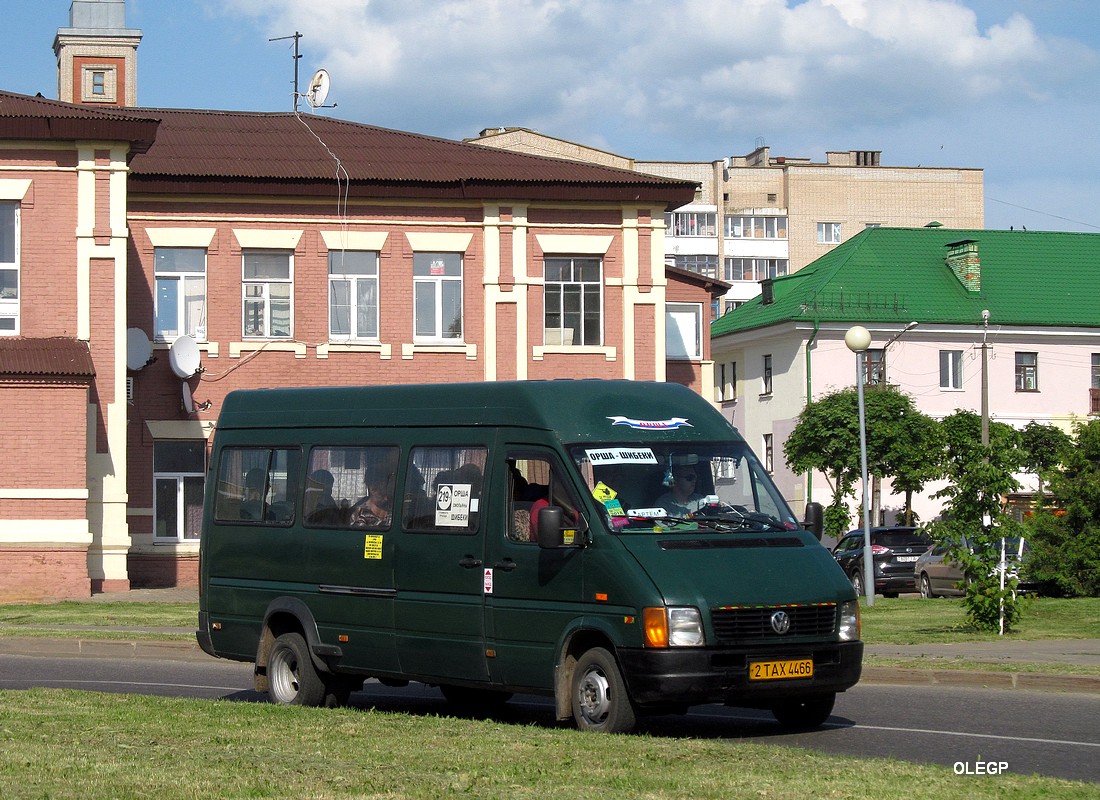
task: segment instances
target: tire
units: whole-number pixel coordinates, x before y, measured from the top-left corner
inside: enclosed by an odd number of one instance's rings
[[[937,597],[933,590],[929,579],[926,573],[922,573],[919,580],[919,584],[920,596],[925,599],[931,599]]]
[[[579,730],[586,731],[612,733],[632,731],[636,723],[636,713],[615,660],[611,653],[603,648],[596,647],[587,651],[577,660],[573,673],[571,688],[571,704],[574,720]]]
[[[857,596],[857,597],[861,597],[865,596],[864,581],[862,571],[853,571],[850,576],[850,580]]]
[[[501,709],[512,697],[514,693],[489,689],[473,688],[451,685],[440,685],[439,689],[450,704],[462,712],[477,716],[493,714]]]
[[[322,706],[327,704],[328,689],[314,667],[305,639],[299,633],[287,633],[277,637],[270,654],[268,664],[269,695],[275,703],[283,705]]]
[[[785,702],[772,707],[772,712],[779,724],[787,728],[798,729],[808,729],[820,727],[830,717],[835,701],[836,693],[830,693],[820,696]]]

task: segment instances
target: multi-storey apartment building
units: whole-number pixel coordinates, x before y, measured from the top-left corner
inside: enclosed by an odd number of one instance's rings
[[[604,163],[699,184],[692,202],[666,214],[666,249],[671,264],[731,283],[729,291],[714,311],[714,317],[759,294],[761,281],[795,272],[868,227],[921,227],[934,222],[950,228],[981,228],[984,223],[983,171],[975,168],[882,166],[880,151],[858,150],[827,153],[825,162],[771,155],[770,148],[761,144],[751,153],[708,162],[638,161],[547,136],[522,128],[489,128],[472,141],[487,146]]]

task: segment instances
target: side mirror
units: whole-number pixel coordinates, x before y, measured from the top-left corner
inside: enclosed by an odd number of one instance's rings
[[[562,527],[562,510],[554,506],[548,506],[539,510],[537,518],[537,540],[540,548],[548,549],[559,548],[564,545],[564,537]]]
[[[814,502],[808,502],[805,508],[804,525],[805,529],[813,533],[819,541],[822,539],[824,524],[824,512],[823,507],[820,503]]]

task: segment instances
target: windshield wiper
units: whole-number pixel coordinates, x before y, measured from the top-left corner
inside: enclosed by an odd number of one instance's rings
[[[703,514],[690,517],[693,522],[707,521],[717,523],[724,523],[734,522],[737,529],[744,529],[783,532],[790,530],[777,519],[769,514],[758,512],[742,511],[726,505],[716,514]]]

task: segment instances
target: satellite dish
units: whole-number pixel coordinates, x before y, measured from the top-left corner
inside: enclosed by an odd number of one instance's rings
[[[144,331],[138,328],[128,328],[127,333],[127,369],[133,371],[141,370],[150,360],[152,353],[152,344]]]
[[[330,85],[330,78],[328,72],[324,69],[318,69],[311,78],[305,97],[308,104],[315,109],[323,105],[328,96]]]
[[[190,378],[198,370],[200,363],[200,353],[195,339],[187,334],[179,337],[174,341],[169,350],[169,361],[171,368],[175,375],[183,379]]]

